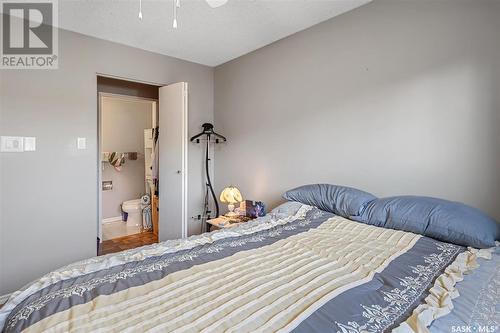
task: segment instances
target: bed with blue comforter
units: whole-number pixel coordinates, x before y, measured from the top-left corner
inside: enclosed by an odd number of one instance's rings
[[[378,332],[458,332],[467,327],[499,329],[500,254],[494,247],[478,249],[431,238],[423,234],[379,226],[345,217],[315,206],[293,201],[280,206],[267,215],[239,226],[178,240],[174,240],[78,262],[50,273],[13,294],[0,311],[0,326],[6,332],[288,332],[340,332],[345,333]]]

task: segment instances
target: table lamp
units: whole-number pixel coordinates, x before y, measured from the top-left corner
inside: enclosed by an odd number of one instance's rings
[[[228,203],[228,208],[229,212],[225,214],[225,216],[232,217],[237,216],[238,214],[234,212],[235,204],[240,202],[243,201],[242,196],[240,192],[237,188],[233,186],[229,186],[224,189],[220,195],[220,201],[224,203]]]

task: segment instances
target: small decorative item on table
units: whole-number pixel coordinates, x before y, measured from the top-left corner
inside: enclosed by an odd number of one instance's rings
[[[260,217],[265,215],[265,206],[263,202],[257,201],[247,200],[243,200],[245,201],[240,202],[240,205],[239,210],[241,215],[243,215],[254,218]]]

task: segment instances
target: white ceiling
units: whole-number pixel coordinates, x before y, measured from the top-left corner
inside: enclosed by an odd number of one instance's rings
[[[65,29],[143,49],[211,66],[215,66],[233,59],[287,36],[367,3],[372,0],[231,0],[224,6],[213,9],[203,0],[181,0],[181,6],[178,10],[178,19],[179,25],[177,29],[172,29],[173,0],[142,0],[143,20],[138,19],[139,0],[61,0],[59,4],[59,26]]]

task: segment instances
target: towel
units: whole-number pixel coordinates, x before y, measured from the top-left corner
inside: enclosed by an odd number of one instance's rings
[[[158,180],[159,178],[159,142],[156,142],[156,143],[153,150],[152,159],[152,177],[154,181]]]
[[[122,166],[125,162],[125,155],[124,153],[112,152],[109,155],[109,157],[108,162],[114,167],[116,171],[121,171],[121,164]]]
[[[152,230],[151,211],[151,206],[148,206],[144,207],[142,212],[143,216],[143,230]]]

